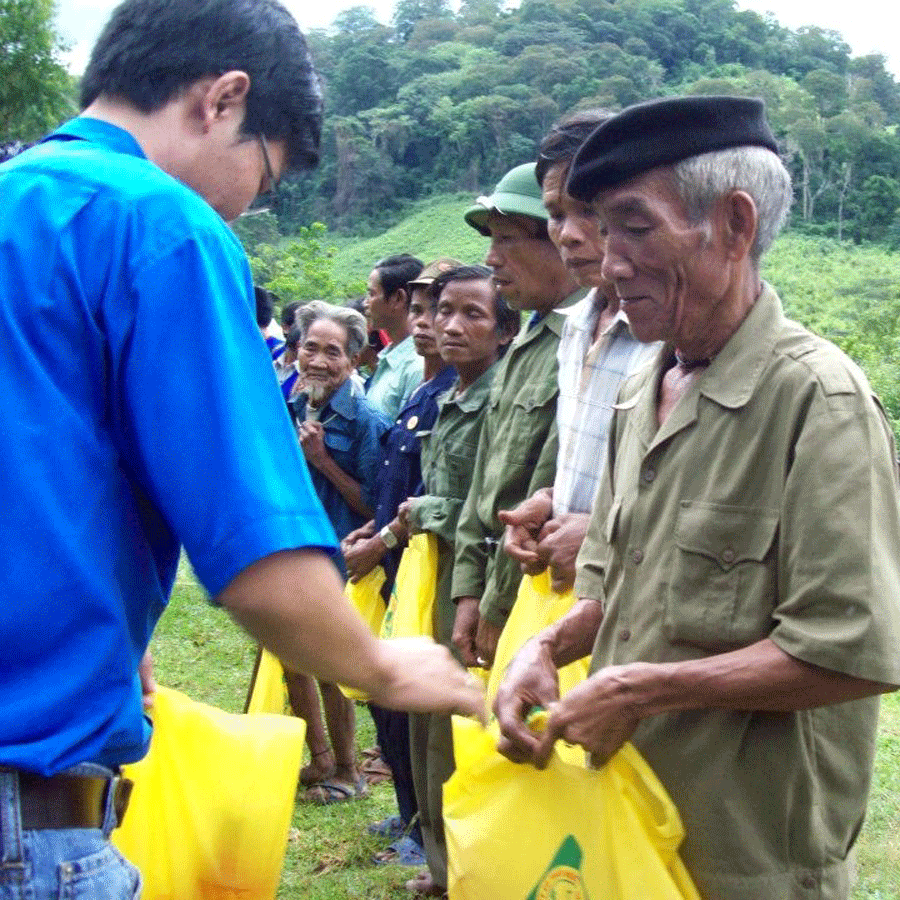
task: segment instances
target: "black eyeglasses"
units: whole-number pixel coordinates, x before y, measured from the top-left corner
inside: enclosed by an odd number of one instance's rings
[[[258,194],[251,208],[256,211],[268,207],[277,208],[279,197],[279,179],[276,179],[268,150],[267,142],[263,134],[258,134],[258,138],[262,153],[265,167],[267,183],[267,189]]]

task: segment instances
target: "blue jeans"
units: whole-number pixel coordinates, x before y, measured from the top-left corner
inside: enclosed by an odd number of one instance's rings
[[[18,777],[15,773],[0,771],[0,900],[131,900],[140,896],[141,880],[138,870],[124,859],[107,838],[116,824],[111,796],[106,805],[103,827],[98,829],[22,830],[18,792]],[[87,764],[68,770],[70,774],[109,776],[110,771],[102,767]]]

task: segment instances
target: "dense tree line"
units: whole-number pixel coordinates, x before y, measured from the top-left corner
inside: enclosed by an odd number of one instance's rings
[[[900,88],[878,55],[854,58],[839,33],[812,27],[792,31],[755,12],[737,10],[734,0],[524,0],[518,9],[505,9],[502,0],[465,0],[456,14],[445,0],[398,0],[390,26],[380,25],[368,7],[355,7],[337,16],[331,28],[308,35],[325,84],[328,111],[321,168],[290,186],[279,217],[283,231],[317,219],[337,229],[358,232],[396,218],[409,200],[447,191],[478,191],[490,186],[506,169],[533,156],[538,139],[557,117],[580,106],[617,108],[652,97],[682,93],[739,93],[763,96],[798,190],[794,221],[809,230],[845,239],[898,239],[900,195]]]
[[[456,13],[446,0],[397,0],[390,26],[381,25],[367,6],[354,7],[340,14],[329,28],[308,35],[325,86],[327,111],[321,167],[285,185],[279,213],[280,230],[291,234],[315,220],[354,234],[395,221],[412,200],[444,192],[484,190],[511,166],[533,157],[538,140],[554,120],[577,107],[598,106],[614,110],[650,97],[682,93],[737,93],[763,96],[796,186],[795,226],[841,240],[882,240],[900,248],[900,88],[878,54],[854,58],[840,34],[814,27],[788,30],[771,18],[735,8],[735,0],[524,0],[517,9],[506,9],[504,0],[464,0]],[[75,85],[60,62],[62,46],[53,29],[54,0],[0,0],[0,145],[32,140],[74,112]]]

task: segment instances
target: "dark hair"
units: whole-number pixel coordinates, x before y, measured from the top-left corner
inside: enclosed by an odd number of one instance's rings
[[[301,338],[301,332],[299,326],[293,325],[287,332],[285,338],[286,347],[293,351],[296,351],[299,345]]]
[[[428,287],[428,294],[432,301],[432,305],[435,309],[440,296],[447,284],[460,281],[491,280],[492,270],[486,266],[476,265],[474,266],[462,266],[440,273]],[[494,312],[497,333],[501,336],[515,336],[519,329],[521,316],[518,311],[511,309],[499,292],[494,291]]]
[[[365,317],[366,316],[365,307],[365,300],[364,296],[359,296],[355,297],[349,298],[343,304],[344,307],[353,309]]]
[[[270,323],[272,319],[274,310],[274,303],[270,292],[259,286],[254,286],[256,313],[256,319],[257,323],[260,328],[266,328]]]
[[[542,186],[547,173],[551,167],[561,162],[571,162],[577,151],[587,138],[604,122],[613,114],[609,111],[602,109],[589,109],[575,112],[565,117],[553,125],[550,130],[540,143],[538,157],[535,167],[535,173],[538,183]]]
[[[292,301],[285,305],[282,309],[280,316],[280,323],[283,329],[289,329],[294,326],[296,319],[296,312],[303,304],[299,301]]]
[[[240,69],[250,77],[242,133],[286,141],[288,168],[307,168],[317,164],[322,117],[322,97],[319,79],[314,69],[305,40],[291,14],[276,0],[124,0],[114,11],[93,50],[81,83],[80,105],[85,108],[102,95],[123,99],[145,114],[160,109],[186,87],[202,79]]]
[[[407,284],[418,277],[424,268],[422,261],[409,254],[397,254],[378,261],[373,268],[378,272],[378,276],[385,298],[389,297],[402,288],[406,291],[408,301],[409,294]]]

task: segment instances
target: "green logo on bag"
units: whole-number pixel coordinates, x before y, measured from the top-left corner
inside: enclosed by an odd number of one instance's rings
[[[546,871],[526,900],[590,900],[588,892],[580,873],[583,856],[582,849],[574,837],[569,835],[563,841]]]

